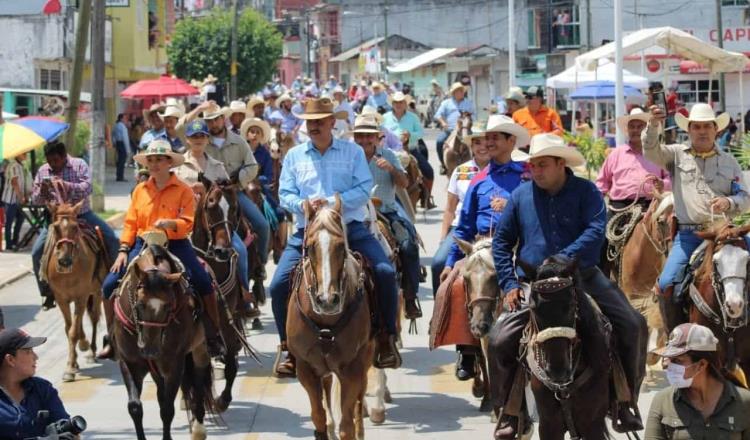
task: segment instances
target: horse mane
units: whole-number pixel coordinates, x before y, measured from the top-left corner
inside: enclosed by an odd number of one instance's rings
[[[324,207],[317,211],[317,212],[310,224],[310,232],[313,233],[322,228],[328,231],[342,236],[348,248],[346,226],[343,220],[343,215],[331,208]]]

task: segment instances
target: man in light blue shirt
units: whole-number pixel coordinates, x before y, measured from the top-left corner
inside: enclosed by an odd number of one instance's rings
[[[354,125],[355,119],[355,113],[350,102],[348,100],[344,91],[340,86],[337,86],[332,89],[332,94],[335,101],[338,102],[338,106],[336,107],[336,111],[347,111],[347,121],[350,127]]]
[[[465,97],[466,91],[465,86],[459,82],[455,82],[451,87],[449,91],[451,98],[443,100],[433,118],[438,124],[442,131],[438,136],[436,142],[437,152],[441,165],[441,173],[445,174],[445,166],[443,160],[443,146],[449,135],[456,127],[458,119],[465,113],[470,113],[473,121],[475,114],[473,104]]]
[[[127,152],[130,145],[130,141],[127,124],[128,120],[128,116],[123,114],[118,114],[116,123],[112,132],[112,136],[116,149],[117,156],[116,167],[116,180],[124,182],[124,169],[128,154]]]
[[[384,89],[383,85],[378,82],[373,82],[371,88],[372,88],[372,92],[368,98],[367,97],[366,105],[371,106],[377,109],[380,114],[387,112],[391,110],[391,106],[388,101],[388,96]]]
[[[273,312],[281,342],[274,373],[277,377],[292,377],[296,375],[294,356],[289,352],[282,361],[282,352],[288,352],[286,342],[286,316],[291,274],[302,257],[303,238],[306,221],[304,210],[305,201],[314,210],[334,205],[336,193],[342,202],[343,219],[346,224],[347,239],[350,249],[361,253],[370,263],[376,280],[375,287],[380,311],[385,327],[385,332],[379,332],[374,363],[379,368],[398,368],[402,362],[396,346],[397,335],[396,326],[398,299],[395,270],[380,244],[364,223],[367,216],[367,204],[373,184],[373,180],[364,154],[361,148],[354,143],[334,138],[332,133],[336,120],[346,118],[346,112],[334,113],[334,102],[328,98],[306,100],[304,113],[299,116],[306,121],[310,140],[294,147],[285,155],[279,186],[279,194],[281,206],[295,215],[297,230],[290,238],[279,262],[270,286]]]
[[[291,133],[294,137],[295,141],[299,141],[297,134],[302,122],[292,111],[293,100],[291,96],[286,93],[277,99],[276,106],[279,108],[271,114],[268,121],[272,125],[279,126],[283,133]]]

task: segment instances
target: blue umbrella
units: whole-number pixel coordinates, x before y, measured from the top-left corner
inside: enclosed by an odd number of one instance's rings
[[[29,116],[14,120],[13,123],[23,126],[34,132],[48,142],[56,139],[67,130],[69,124],[56,118],[39,116]]]
[[[608,81],[600,81],[580,88],[571,93],[569,97],[574,100],[611,100],[615,99],[615,83]],[[642,93],[637,89],[631,86],[623,85],[625,98],[634,97],[641,97]]]

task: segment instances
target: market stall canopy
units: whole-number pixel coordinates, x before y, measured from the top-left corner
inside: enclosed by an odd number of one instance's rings
[[[575,100],[613,100],[615,97],[615,83],[611,81],[601,81],[579,88],[570,94],[569,98]],[[626,85],[624,88],[625,97],[630,98],[643,96],[641,92],[636,88]]]
[[[546,80],[546,86],[550,88],[559,89],[567,89],[580,87],[603,81],[609,81],[614,82],[616,79],[616,65],[607,59],[600,59],[597,70],[582,70],[576,64],[571,67],[556,75],[551,77]],[[635,74],[627,70],[623,70],[623,80],[625,85],[641,89],[649,87],[649,79]]]
[[[163,74],[159,79],[153,80],[144,80],[138,81],[128,87],[120,93],[120,97],[131,99],[143,99],[152,98],[161,99],[165,97],[176,97],[197,95],[201,92],[182,79],[171,77]]]
[[[679,63],[680,74],[703,74],[710,73],[708,68],[694,61],[688,60],[684,60]],[[750,73],[750,60],[748,60],[748,64],[744,67],[743,73]]]
[[[630,55],[653,46],[659,46],[664,48],[671,54],[676,54],[704,65],[712,72],[734,72],[743,70],[748,61],[747,57],[743,54],[725,50],[705,42],[686,32],[670,27],[659,27],[636,31],[624,37],[622,41],[622,57]],[[600,59],[605,58],[613,61],[615,54],[615,43],[612,42],[576,57],[576,66],[582,70],[596,70]]]

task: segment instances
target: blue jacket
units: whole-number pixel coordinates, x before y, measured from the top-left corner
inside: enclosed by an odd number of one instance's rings
[[[61,419],[66,419],[70,417],[64,408],[57,391],[49,381],[38,377],[31,377],[22,383],[25,393],[25,397],[19,405],[0,388],[0,440],[19,440],[29,437],[36,437],[44,435],[46,426]],[[49,410],[49,418],[43,423],[37,423],[37,413],[41,410]]]
[[[265,187],[273,183],[273,160],[267,148],[263,145],[259,145],[257,149],[254,152],[254,157],[258,165],[258,178],[261,184]]]
[[[521,268],[514,265],[514,246],[518,246],[515,252],[515,257],[533,266],[538,266],[547,258],[553,255],[560,254],[577,260],[579,268],[584,269],[594,266],[599,262],[600,250],[605,238],[606,211],[602,195],[593,183],[585,179],[577,177],[568,168],[566,182],[558,194],[552,196],[531,182],[524,183],[513,193],[495,232],[492,244],[494,262],[497,273],[499,285],[503,292],[519,287],[518,277],[524,276]]]

